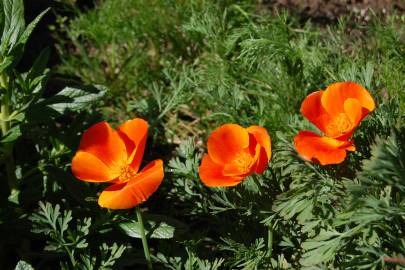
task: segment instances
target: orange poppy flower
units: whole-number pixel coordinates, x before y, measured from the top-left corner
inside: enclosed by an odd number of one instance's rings
[[[94,125],[85,132],[81,140],[79,148],[72,161],[72,172],[78,179],[89,182],[108,182],[112,184],[102,192],[98,200],[99,206],[112,209],[126,209],[131,208],[145,201],[155,192],[162,181],[164,176],[163,164],[162,160],[156,160],[149,163],[143,170],[139,171],[145,147],[147,137],[148,123],[142,119],[136,118],[126,122],[120,126],[117,131],[110,127],[107,122],[101,122]]]
[[[369,113],[375,109],[375,104],[373,99],[368,91],[360,85],[352,82],[339,82],[329,85],[325,91],[319,91],[312,93],[306,97],[301,106],[301,112],[305,117],[322,131],[327,136],[321,136],[309,131],[302,131],[294,138],[295,148],[302,157],[308,160],[317,160],[321,165],[336,164],[343,162],[346,156],[346,151],[356,151],[353,142],[349,139],[364,117]]]
[[[214,187],[233,186],[238,184],[246,177],[254,173],[263,173],[266,168],[271,156],[271,145],[270,138],[267,132],[263,127],[257,126],[252,126],[248,128],[244,128],[236,124],[225,124],[213,131],[208,140],[208,153],[203,157],[201,165],[199,169],[199,174],[202,181],[206,186]]]

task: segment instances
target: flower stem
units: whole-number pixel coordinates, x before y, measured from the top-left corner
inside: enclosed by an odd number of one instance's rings
[[[152,263],[150,255],[150,253],[146,237],[145,232],[143,220],[141,211],[139,206],[136,206],[136,213],[141,235],[144,252],[145,258],[147,262],[147,264],[148,270],[153,270]]]
[[[273,252],[273,231],[271,226],[268,226],[268,256],[271,257]]]

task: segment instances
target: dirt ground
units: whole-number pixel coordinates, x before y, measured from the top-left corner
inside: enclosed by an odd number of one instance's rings
[[[382,16],[396,12],[399,14],[405,14],[405,0],[261,0],[262,4],[270,8],[274,8],[281,9],[285,8],[305,19],[311,19],[322,23],[336,21],[340,16],[350,14],[358,21],[368,21],[373,13]]]

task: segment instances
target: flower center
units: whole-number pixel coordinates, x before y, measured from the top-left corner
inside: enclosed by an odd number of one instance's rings
[[[255,161],[254,157],[252,157],[249,153],[245,152],[242,152],[238,154],[232,162],[234,166],[238,168],[241,173],[241,174],[245,174],[249,172]]]
[[[352,128],[353,124],[345,113],[340,113],[327,125],[326,130],[332,137],[344,135],[348,131]]]
[[[129,165],[125,165],[121,168],[119,178],[120,182],[127,182],[132,179],[132,178],[136,176],[137,172],[131,168],[130,169]]]

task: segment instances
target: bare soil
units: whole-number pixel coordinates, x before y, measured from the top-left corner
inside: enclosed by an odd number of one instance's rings
[[[323,23],[336,21],[340,16],[347,15],[351,15],[357,21],[367,22],[373,14],[380,16],[385,16],[394,12],[401,15],[405,14],[405,0],[262,0],[261,4],[272,9],[286,9],[304,19],[309,19]]]

